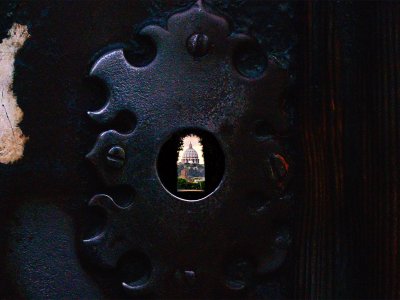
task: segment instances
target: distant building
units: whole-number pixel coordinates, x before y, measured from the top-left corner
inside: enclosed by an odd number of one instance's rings
[[[198,154],[196,150],[192,148],[192,145],[190,141],[189,146],[189,148],[184,151],[181,161],[183,163],[198,164],[199,162]]]
[[[179,179],[180,178],[182,178],[187,180],[188,178],[188,169],[184,168],[180,171]]]
[[[200,182],[205,180],[205,172],[204,165],[199,163],[199,159],[197,151],[193,147],[190,141],[188,148],[184,152],[180,162],[178,164],[178,178],[182,178],[190,182]]]

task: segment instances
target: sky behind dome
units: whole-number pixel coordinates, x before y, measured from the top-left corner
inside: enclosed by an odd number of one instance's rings
[[[179,152],[178,162],[180,162],[182,158],[184,151],[189,148],[189,144],[191,141],[193,149],[196,150],[199,158],[199,162],[200,164],[204,164],[203,150],[203,146],[199,143],[199,137],[194,135],[188,135],[183,138],[183,149],[180,151]]]

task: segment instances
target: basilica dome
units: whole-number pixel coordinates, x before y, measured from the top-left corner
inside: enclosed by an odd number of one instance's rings
[[[192,148],[192,144],[190,142],[189,144],[189,148],[184,151],[181,162],[184,163],[194,163],[198,164],[199,162],[198,154],[196,150]]]

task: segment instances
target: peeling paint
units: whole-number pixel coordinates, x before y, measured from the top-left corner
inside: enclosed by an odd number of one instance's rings
[[[21,158],[22,158],[25,144],[28,138],[24,135],[22,131],[18,126],[23,117],[23,112],[18,106],[16,97],[13,91],[13,80],[15,56],[18,50],[22,47],[26,40],[30,37],[27,26],[15,23],[14,23],[8,33],[9,37],[2,40],[0,47],[0,132],[0,163],[6,164],[14,162]]]

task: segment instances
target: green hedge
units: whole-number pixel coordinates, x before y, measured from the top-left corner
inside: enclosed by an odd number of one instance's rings
[[[205,185],[205,181],[203,181],[196,183],[189,182],[186,180],[182,178],[178,178],[177,185],[177,189],[187,189],[200,190],[204,190]]]

